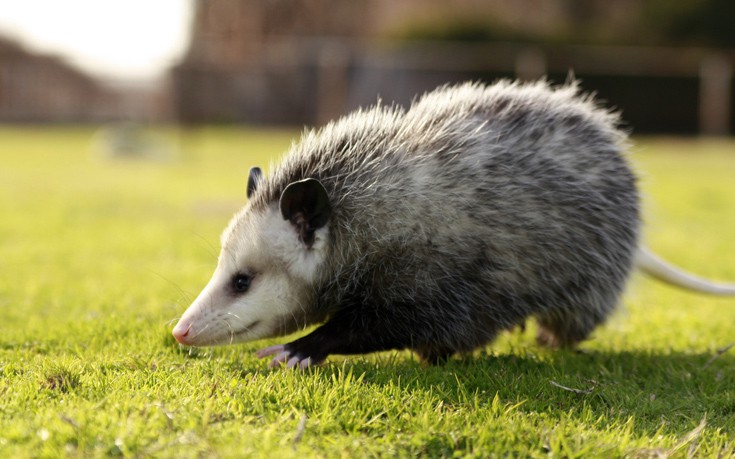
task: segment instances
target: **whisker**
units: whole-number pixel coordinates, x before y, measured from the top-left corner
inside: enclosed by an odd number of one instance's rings
[[[233,344],[234,342],[235,331],[230,323],[226,319],[222,319],[222,321],[226,324],[229,329],[230,335],[230,344]],[[233,313],[228,311],[226,314],[234,317],[241,321],[240,317]]]
[[[227,320],[223,319],[221,319],[222,323],[223,321],[229,329],[230,338],[229,343],[229,344],[233,344],[234,342],[235,331],[231,325]]]
[[[227,312],[227,315],[230,315],[238,319],[238,320],[242,320],[239,316],[231,312]]]
[[[205,237],[201,234],[193,231],[192,234],[196,236],[202,241],[204,242],[206,246],[209,250],[209,254],[216,260],[218,256],[218,252],[217,248],[213,245],[209,239]]]
[[[169,327],[170,326],[176,323],[180,320],[182,316],[178,316],[178,317],[173,318],[167,321],[166,323]]]
[[[149,274],[150,273],[156,276],[165,281],[175,289],[180,295],[179,300],[183,298],[191,302],[193,297],[193,295],[179,287],[179,285],[174,282],[161,274],[153,270],[149,270]]]
[[[206,330],[209,328],[210,324],[208,322],[200,331],[194,335],[191,336],[191,339],[194,339],[199,336]]]

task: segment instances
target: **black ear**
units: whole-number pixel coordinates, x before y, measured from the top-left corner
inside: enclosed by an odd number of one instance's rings
[[[262,170],[258,167],[251,167],[248,178],[247,187],[247,197],[250,198],[255,190],[257,189],[258,183],[262,177]]]
[[[289,220],[297,231],[301,240],[308,248],[314,243],[314,232],[326,224],[332,212],[330,201],[324,186],[316,179],[309,178],[289,184],[282,193],[280,199],[280,210],[284,220]]]

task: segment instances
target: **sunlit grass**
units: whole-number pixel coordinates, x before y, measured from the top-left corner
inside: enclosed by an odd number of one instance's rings
[[[216,260],[219,232],[244,200],[247,171],[252,164],[265,166],[287,148],[297,131],[239,129],[165,130],[155,134],[175,154],[167,160],[105,159],[90,149],[91,129],[0,128],[0,457],[117,456],[194,457],[453,456],[588,457],[680,455],[727,456],[735,449],[735,348],[706,365],[719,348],[735,341],[735,301],[687,293],[635,276],[622,309],[583,346],[584,353],[546,351],[533,345],[533,329],[506,334],[488,348],[438,368],[424,368],[407,353],[384,353],[369,357],[331,358],[326,366],[305,372],[273,371],[252,355],[263,343],[197,350],[180,349],[170,336],[170,327],[209,277]],[[643,178],[648,244],[664,257],[710,278],[735,279],[735,143],[642,139],[631,154]]]

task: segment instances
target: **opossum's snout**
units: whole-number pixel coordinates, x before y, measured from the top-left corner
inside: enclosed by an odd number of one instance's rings
[[[326,249],[328,229],[326,224],[331,214],[331,206],[325,190],[321,183],[312,178],[289,184],[281,195],[277,206],[273,204],[266,209],[256,211],[247,207],[235,217],[223,234],[222,249],[217,268],[211,280],[181,318],[171,333],[179,343],[194,346],[203,346],[236,343],[285,334],[308,325],[314,315],[309,313],[309,292],[313,292]],[[251,172],[248,194],[254,193],[258,177]]]
[[[253,339],[253,335],[263,331],[260,327],[262,320],[252,316],[257,316],[257,309],[252,307],[246,296],[252,282],[252,276],[240,273],[230,276],[223,275],[222,270],[218,269],[210,282],[187,310],[172,331],[174,337],[180,344],[196,346],[216,345]]]
[[[188,344],[187,339],[189,332],[191,328],[191,323],[189,322],[179,321],[172,331],[172,333],[177,342],[187,345]]]

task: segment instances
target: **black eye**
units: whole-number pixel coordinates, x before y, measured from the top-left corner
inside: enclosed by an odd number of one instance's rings
[[[251,281],[251,277],[245,274],[238,274],[233,277],[232,282],[232,287],[235,293],[243,293],[247,291],[250,285]]]

